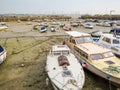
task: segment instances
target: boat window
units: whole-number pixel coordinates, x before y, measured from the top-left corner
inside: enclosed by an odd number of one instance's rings
[[[120,42],[118,40],[114,39],[113,40],[113,44],[120,44]]]
[[[55,54],[53,55],[61,55],[61,52],[56,51],[52,52]]]
[[[105,57],[111,57],[115,55],[111,52],[107,52],[102,55]]]
[[[108,65],[115,64],[113,61],[109,60],[104,62],[108,64],[110,64]]]
[[[87,54],[83,51],[79,49],[79,48],[75,46],[74,48],[76,52],[77,52],[82,56],[87,59],[88,59],[88,54]]]
[[[89,37],[84,37],[85,42],[92,42],[92,39]]]
[[[62,72],[62,76],[65,77],[72,77],[72,74],[70,70],[65,70]]]
[[[111,40],[108,38],[104,37],[102,40],[108,43],[111,43]]]
[[[68,55],[69,53],[69,51],[64,51],[63,50],[62,55]]]
[[[84,43],[84,39],[82,38],[76,38],[77,45],[78,44]]]
[[[103,58],[102,54],[92,54],[91,57],[94,61],[95,60],[102,59]]]
[[[70,41],[74,44],[76,44],[75,40],[73,39]]]

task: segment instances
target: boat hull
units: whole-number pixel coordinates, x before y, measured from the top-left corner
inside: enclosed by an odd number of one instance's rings
[[[52,81],[49,77],[48,75],[48,78],[50,82],[50,83],[54,89],[55,90],[60,90]],[[46,70],[46,72],[47,72],[47,71]]]
[[[120,88],[120,78],[114,77],[110,75],[109,75],[106,73],[98,69],[85,60],[81,59],[80,57],[76,55],[76,56],[80,62],[83,67],[91,72],[96,75],[104,79],[109,81],[110,82],[114,85]],[[87,65],[82,65],[85,64]]]
[[[4,27],[0,27],[0,30],[3,30],[9,28],[6,26],[2,26]]]
[[[0,55],[0,65],[6,58],[6,51],[3,51]]]

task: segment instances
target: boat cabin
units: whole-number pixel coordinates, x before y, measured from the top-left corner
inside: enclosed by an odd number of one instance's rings
[[[57,46],[53,46],[51,52],[52,55],[57,55],[55,56],[62,55],[69,55],[70,51],[70,49],[65,45],[55,45]]]
[[[112,50],[107,49],[104,47],[93,42],[93,41],[90,35],[85,33],[82,33],[74,31],[72,32],[67,32],[70,36],[67,41],[67,45],[76,53],[74,54],[78,54],[76,55],[80,57],[83,59],[91,61],[96,60],[103,59],[105,58],[114,56],[114,54],[110,51]]]
[[[77,32],[78,31],[72,31],[68,32],[65,32],[69,35],[70,35],[66,42],[69,47],[73,49],[74,48],[74,44],[75,45],[83,43],[86,43],[93,42],[92,38],[91,38],[90,34]]]
[[[101,46],[96,44],[95,46],[93,43],[88,43],[84,44],[76,45],[74,48],[74,50],[77,55],[78,56],[79,56],[83,59],[88,61],[89,62],[94,62],[95,61],[105,59],[103,58],[113,57],[114,55],[110,50],[105,48]],[[95,50],[92,49],[93,47],[94,49]]]
[[[98,41],[98,45],[99,44],[103,46],[112,50],[115,54],[120,55],[120,39],[115,37],[113,34],[103,34]]]
[[[120,85],[120,60],[116,57],[115,56],[111,50],[104,47],[103,46],[96,43],[92,42],[92,40],[89,34],[87,34],[76,32],[67,32],[70,36],[67,41],[66,44],[71,48],[75,55],[79,60],[83,67],[84,67],[93,73],[105,79],[109,74],[110,78],[109,80],[114,83],[114,82],[119,85]],[[78,42],[78,37],[80,41],[81,39],[81,41]],[[108,42],[110,41],[108,40],[107,40]],[[73,40],[75,41],[72,41]]]
[[[99,40],[98,42],[100,43],[104,43],[103,44],[107,46],[105,47],[117,46],[115,47],[120,47],[120,40],[117,38],[112,34],[103,34]]]

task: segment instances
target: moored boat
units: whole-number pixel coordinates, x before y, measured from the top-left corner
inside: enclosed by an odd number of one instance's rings
[[[51,26],[50,29],[51,32],[55,32],[56,31],[56,27],[55,26]]]
[[[63,29],[66,31],[71,31],[71,27],[67,25],[66,25],[62,27],[64,28]]]
[[[97,43],[105,47],[106,48],[111,49],[116,56],[120,57],[120,39],[118,38],[113,34],[102,34],[102,36],[100,38]]]
[[[93,29],[93,25],[89,23],[86,23],[82,25],[86,28]]]
[[[54,45],[50,51],[50,52],[47,57],[46,66],[46,70],[49,78],[55,90],[82,90],[84,83],[85,79],[84,72],[82,67],[75,56],[71,53],[69,47],[68,49],[67,45]]]
[[[96,30],[96,31],[91,32],[91,36],[94,37],[99,37],[104,33],[100,30]]]
[[[0,30],[3,30],[8,28],[8,26],[4,25],[0,25]]]
[[[66,43],[72,50],[75,54],[76,56],[80,61],[84,68],[88,69],[88,70],[97,75],[105,79],[110,81],[111,83],[116,85],[118,88],[120,85],[120,60],[113,54],[111,50],[104,47],[93,42],[90,35],[86,33],[82,33],[74,31],[70,32],[71,31],[67,32],[65,32],[71,36],[67,39]]]
[[[1,45],[0,48],[0,65],[6,58],[6,51]]]
[[[42,32],[46,32],[47,30],[45,26],[42,26],[40,29],[41,34]]]

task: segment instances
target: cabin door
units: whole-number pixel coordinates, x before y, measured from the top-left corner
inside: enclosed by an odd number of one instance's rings
[[[69,48],[73,50],[74,48],[75,43],[76,45],[75,39],[72,38],[68,40],[67,44],[69,47]]]

